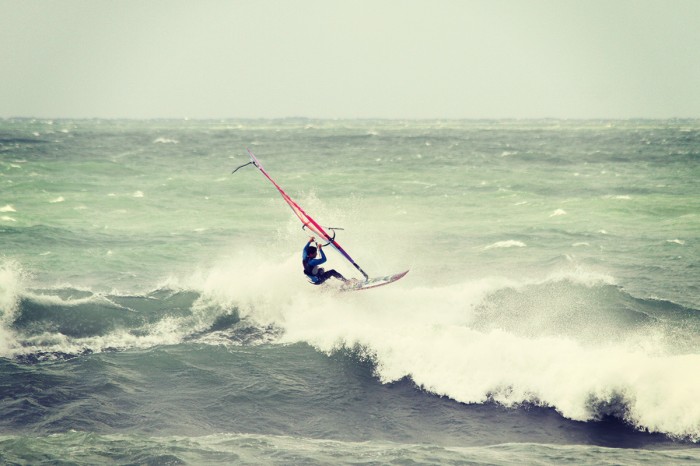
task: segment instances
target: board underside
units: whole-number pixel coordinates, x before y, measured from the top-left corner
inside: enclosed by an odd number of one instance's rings
[[[406,271],[391,275],[384,276],[382,277],[372,278],[366,281],[361,281],[353,282],[343,286],[341,289],[344,291],[356,291],[368,289],[386,285],[394,282],[400,279],[408,273],[408,269]]]

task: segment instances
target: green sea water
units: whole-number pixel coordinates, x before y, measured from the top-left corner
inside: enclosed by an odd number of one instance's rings
[[[697,120],[571,121],[226,120],[222,121],[51,120],[0,119],[0,355],[5,363],[0,447],[14,462],[33,461],[60,443],[74,446],[60,454],[88,464],[101,455],[116,462],[171,461],[189,463],[261,459],[279,451],[278,462],[328,462],[336,450],[342,463],[357,455],[373,461],[470,462],[509,464],[526,452],[531,462],[595,463],[611,454],[620,463],[696,461],[695,443],[700,437],[700,315],[700,124]],[[323,226],[341,227],[337,239],[371,277],[411,269],[407,276],[393,285],[362,293],[338,293],[333,282],[321,288],[309,286],[301,272],[301,250],[309,237],[273,186],[252,167],[230,172],[248,161],[246,147],[253,150],[272,177]],[[341,256],[329,250],[329,265],[347,276],[359,275]],[[110,392],[107,408],[99,390]]]
[[[241,239],[267,248],[292,249],[285,240],[303,242],[303,235],[286,238],[289,216],[275,191],[249,172],[230,176],[231,168],[246,161],[245,146],[254,147],[268,170],[308,210],[327,223],[339,222],[352,233],[342,238],[353,243],[350,252],[380,267],[380,255],[397,256],[396,249],[409,252],[386,265],[428,263],[422,280],[450,280],[479,276],[494,269],[531,273],[567,256],[607,271],[628,285],[690,306],[698,306],[697,268],[700,203],[696,122],[356,122],[312,121],[252,122],[4,121],[6,135],[2,145],[3,221],[7,253],[40,274],[57,271],[59,276],[101,274],[109,287],[116,275],[140,275],[127,285],[152,282],[172,267],[193,267]]]

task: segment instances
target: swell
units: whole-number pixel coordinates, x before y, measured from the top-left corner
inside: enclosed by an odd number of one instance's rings
[[[158,289],[142,295],[121,295],[96,293],[86,289],[67,288],[27,290],[20,295],[10,322],[6,322],[5,327],[14,337],[15,345],[2,355],[26,363],[57,359],[67,359],[86,354],[148,348],[190,342],[203,342],[208,344],[245,345],[268,341],[280,332],[274,326],[257,324],[241,317],[236,306],[219,305],[203,302],[201,293],[190,290]]]
[[[374,361],[376,377],[383,383],[392,383],[406,378],[427,392],[467,404],[495,403],[508,407],[527,405],[553,408],[566,418],[579,421],[597,421],[612,417],[638,429],[696,441],[700,438],[700,410],[694,398],[700,386],[697,368],[700,363],[699,321],[697,311],[668,301],[638,298],[605,281],[582,280],[574,275],[554,278],[535,283],[488,281],[437,288],[386,290],[379,304],[363,298],[360,307],[345,309],[339,305],[335,317],[326,319],[321,309],[308,317],[300,312],[289,312],[301,321],[288,318],[284,339],[308,342],[319,350],[331,353],[341,348],[362,347],[362,353]]]
[[[530,338],[550,336],[571,338],[582,344],[602,344],[629,339],[642,340],[646,338],[657,340],[664,339],[663,350],[668,353],[696,352],[700,346],[700,311],[667,300],[635,297],[619,286],[602,282],[592,286],[565,278],[523,287],[510,287],[501,289],[491,294],[476,306],[472,328],[481,331],[504,330],[512,334]]]
[[[131,464],[321,464],[356,463],[358,458],[380,458],[384,464],[492,464],[496,465],[529,464],[557,464],[566,458],[580,465],[595,465],[606,463],[625,465],[652,464],[698,464],[700,455],[696,449],[650,450],[625,449],[578,445],[557,445],[533,443],[504,443],[486,446],[444,446],[422,443],[402,443],[376,440],[359,442],[280,435],[221,433],[194,437],[174,436],[149,436],[130,434],[116,434],[102,435],[78,431],[31,438],[16,435],[4,435],[0,437],[0,446],[8,463],[63,462],[68,459],[75,464],[99,464],[106,460]]]
[[[569,337],[580,342],[603,343],[618,340],[626,335],[636,335],[647,330],[665,333],[670,337],[666,351],[677,349],[697,350],[697,339],[700,335],[700,311],[667,300],[635,297],[619,286],[602,281],[590,282],[565,275],[527,284],[513,283],[498,284],[469,305],[468,328],[482,332],[501,330],[514,335],[533,338],[550,336]],[[130,295],[101,293],[70,287],[32,289],[19,293],[16,305],[7,302],[6,307],[17,306],[7,327],[25,336],[52,333],[57,333],[74,338],[101,337],[120,330],[137,334],[147,332],[152,326],[170,318],[183,324],[182,333],[189,336],[225,330],[240,322],[239,306],[250,306],[250,300],[242,297],[239,304],[203,290],[159,288],[144,294]],[[255,321],[255,312],[247,312],[253,325]],[[434,289],[433,294],[445,294],[439,289]],[[194,322],[197,316],[203,323]],[[454,293],[458,286],[449,290]]]
[[[700,412],[694,397],[700,388],[698,342],[699,311],[669,301],[637,298],[607,281],[573,275],[526,283],[496,279],[436,288],[389,288],[370,295],[348,295],[304,289],[293,295],[265,288],[240,287],[231,296],[229,281],[223,276],[210,287],[159,288],[143,295],[101,294],[69,287],[21,291],[14,312],[3,321],[4,330],[12,333],[16,344],[2,355],[29,364],[54,359],[68,359],[87,354],[137,349],[142,351],[169,345],[245,346],[266,343],[305,343],[326,354],[352,349],[360,364],[371,359],[374,376],[385,385],[407,379],[426,392],[467,404],[495,403],[508,407],[530,405],[553,408],[566,418],[587,422],[613,417],[636,428],[692,440],[700,439]]]

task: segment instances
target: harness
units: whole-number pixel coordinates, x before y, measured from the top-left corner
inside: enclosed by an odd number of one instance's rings
[[[324,272],[323,268],[319,266],[310,266],[309,263],[312,259],[308,257],[306,261],[302,261],[304,268],[304,273],[312,284],[317,285],[322,282],[320,278]]]
[[[310,277],[314,277],[317,275],[313,273],[313,269],[314,267],[309,266],[309,261],[312,259],[308,258],[302,262],[304,269],[303,271],[305,275],[309,276]]]

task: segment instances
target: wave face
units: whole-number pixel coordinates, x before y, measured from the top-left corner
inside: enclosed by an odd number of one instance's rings
[[[3,460],[28,463],[64,444],[86,463],[103,454],[116,462],[208,462],[214,454],[229,459],[262,458],[273,448],[289,462],[327,462],[332,451],[346,459],[359,449],[369,455],[395,455],[396,462],[508,462],[512,456],[546,463],[561,453],[590,464],[616,453],[620,463],[695,460],[700,433],[700,295],[697,266],[700,261],[700,195],[693,171],[700,151],[700,130],[696,122],[338,122],[305,120],[205,122],[54,121],[0,120],[1,181],[12,188],[0,202],[3,249],[0,258],[0,399]],[[370,276],[412,270],[398,283],[364,292],[342,293],[333,281],[322,287],[309,286],[300,270],[301,249],[308,238],[275,190],[254,170],[229,171],[245,161],[244,147],[252,146],[271,175],[321,224],[343,227],[337,239]],[[357,272],[330,250],[329,265],[349,277]]]
[[[635,298],[603,276],[557,275],[534,283],[491,278],[441,287],[388,288],[375,294],[345,294],[328,290],[318,293],[315,289],[285,290],[286,273],[279,273],[281,291],[269,291],[270,281],[255,288],[251,283],[220,288],[221,283],[242,272],[214,270],[194,289],[159,289],[140,296],[120,296],[67,288],[22,291],[11,324],[2,330],[12,344],[3,355],[23,364],[65,361],[100,353],[150,352],[162,346],[188,351],[210,346],[236,351],[242,348],[272,345],[284,360],[287,346],[304,343],[330,358],[348,354],[361,367],[370,363],[371,376],[388,385],[408,380],[424,392],[468,404],[496,404],[512,408],[526,405],[553,408],[565,418],[577,421],[598,421],[613,417],[640,430],[663,433],[681,439],[698,440],[700,412],[694,411],[694,398],[700,383],[693,373],[700,357],[695,353],[700,323],[698,311],[665,301]],[[260,275],[275,276],[275,269],[293,268],[293,257],[282,266],[266,265]]]

